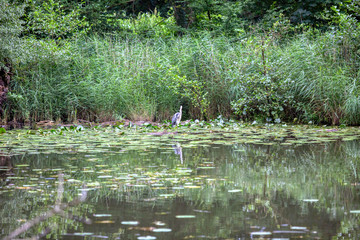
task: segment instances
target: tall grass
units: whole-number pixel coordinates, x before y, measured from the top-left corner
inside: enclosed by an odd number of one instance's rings
[[[185,118],[214,118],[221,114],[226,117],[253,119],[260,116],[264,119],[269,117],[290,120],[297,118],[304,122],[311,121],[335,124],[360,124],[359,111],[360,107],[359,88],[353,69],[340,61],[329,57],[329,51],[337,51],[331,39],[318,35],[309,37],[306,33],[282,44],[271,41],[264,46],[262,38],[254,36],[234,41],[224,37],[211,38],[207,36],[197,37],[186,36],[164,40],[160,38],[146,39],[134,38],[128,39],[116,36],[104,37],[93,36],[68,42],[61,47],[52,42],[29,40],[23,44],[30,51],[26,62],[19,62],[17,66],[16,79],[13,83],[9,99],[7,120],[16,119],[30,120],[58,119],[62,121],[73,121],[79,118],[101,121],[129,118],[133,120],[155,120],[159,121],[167,119],[183,104]]]
[[[302,106],[302,111],[306,119],[321,122],[336,124],[344,123],[351,124],[359,124],[360,120],[354,108],[356,104],[352,94],[359,92],[359,88],[354,81],[353,69],[346,64],[346,61],[339,60],[331,61],[326,53],[329,49],[334,50],[334,43],[329,38],[319,37],[314,40],[303,36],[289,43],[284,49],[283,47],[279,57],[280,61],[278,72],[287,86],[289,92]],[[350,99],[353,99],[351,103]]]

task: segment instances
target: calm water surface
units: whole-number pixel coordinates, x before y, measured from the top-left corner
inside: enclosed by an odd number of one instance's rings
[[[78,205],[69,207],[64,210],[76,217],[69,218],[53,217],[39,224],[21,237],[32,237],[48,227],[52,229],[48,238],[53,239],[312,239],[360,239],[360,182],[359,178],[360,162],[360,141],[355,141],[295,146],[236,144],[232,145],[208,144],[184,147],[176,142],[165,144],[158,149],[124,151],[112,149],[100,153],[28,154],[0,158],[1,167],[0,204],[0,238],[4,237],[19,226],[54,207],[59,185],[59,173],[64,174],[64,192],[62,196],[62,203],[68,203],[81,196],[86,196],[86,200]],[[92,224],[84,224],[74,219],[87,218],[91,220]]]

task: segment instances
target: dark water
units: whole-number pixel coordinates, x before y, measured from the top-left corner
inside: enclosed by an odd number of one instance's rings
[[[0,218],[0,238],[5,237],[12,231],[26,222],[39,216],[53,207],[59,191],[59,173],[64,174],[64,192],[61,197],[62,203],[66,204],[86,194],[86,200],[76,205],[65,208],[65,213],[71,213],[72,217],[64,217],[54,216],[38,224],[20,237],[29,237],[37,235],[46,228],[50,229],[48,238],[53,239],[311,239],[360,239],[360,179],[360,141],[305,145],[297,147],[241,144],[235,145],[210,145],[183,147],[179,144],[165,145],[157,150],[108,151],[94,154],[29,154],[10,157],[1,157]],[[87,225],[78,220],[86,217],[93,222]]]

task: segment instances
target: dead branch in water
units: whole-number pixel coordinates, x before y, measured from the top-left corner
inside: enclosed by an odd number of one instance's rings
[[[87,224],[91,224],[91,220],[86,218],[82,218],[78,217],[66,212],[65,210],[70,207],[75,206],[86,200],[87,195],[87,191],[83,190],[81,196],[72,201],[68,203],[62,203],[62,201],[64,190],[64,174],[60,173],[58,176],[59,182],[57,191],[57,195],[54,207],[50,210],[37,217],[33,219],[28,221],[5,237],[3,240],[10,240],[27,231],[35,225],[40,223],[53,216],[58,215],[64,218],[75,220]],[[45,236],[51,232],[56,226],[54,225],[46,229],[38,235],[28,238],[29,239],[39,239]]]

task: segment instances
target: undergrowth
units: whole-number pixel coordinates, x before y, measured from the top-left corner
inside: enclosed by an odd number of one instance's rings
[[[342,47],[330,36],[333,32],[320,33],[311,30],[286,41],[277,41],[268,36],[244,36],[240,39],[234,39],[205,35],[150,39],[138,37],[125,38],[121,35],[83,37],[78,39],[64,42],[60,45],[52,40],[41,40],[29,39],[23,42],[23,47],[27,48],[29,57],[26,61],[15,63],[16,74],[9,95],[4,120],[29,120],[38,121],[46,119],[73,121],[80,118],[88,120],[102,121],[129,118],[133,120],[147,120],[160,121],[168,119],[178,110],[180,105],[184,106],[184,118],[213,119],[219,115],[246,120],[255,120],[275,122],[286,121],[312,122],[335,124],[360,124],[359,112],[360,104],[357,70],[338,54]]]

